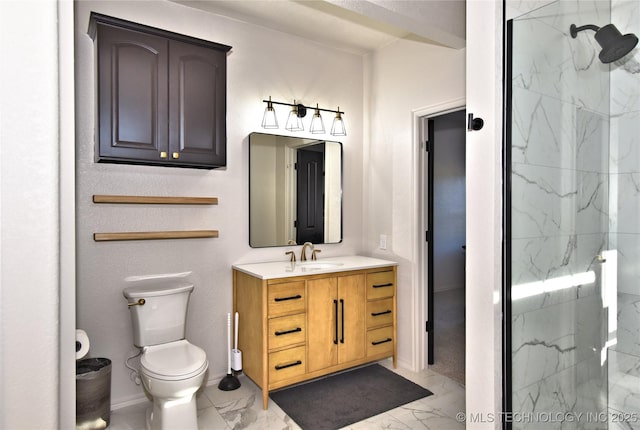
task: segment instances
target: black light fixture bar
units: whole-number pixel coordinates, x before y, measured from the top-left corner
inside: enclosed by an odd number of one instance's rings
[[[268,103],[287,106],[296,107],[299,109],[299,113],[302,109],[300,108],[303,108],[306,112],[306,109],[318,110],[320,111],[344,114],[345,112],[343,111],[326,109],[315,107],[306,106],[301,104],[294,104],[274,101],[272,100],[263,100],[263,102]]]

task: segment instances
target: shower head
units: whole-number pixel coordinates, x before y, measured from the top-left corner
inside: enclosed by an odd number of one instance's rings
[[[598,27],[594,25],[585,25],[577,28],[575,24],[570,25],[570,33],[572,38],[576,38],[578,32],[589,29],[595,31],[595,38],[602,48],[598,58],[604,63],[610,63],[620,59],[634,49],[638,42],[638,38],[633,33],[622,35],[613,24],[609,24],[602,27]]]

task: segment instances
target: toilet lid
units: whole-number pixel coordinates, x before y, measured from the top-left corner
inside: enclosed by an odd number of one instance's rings
[[[141,365],[144,372],[148,375],[159,379],[170,380],[176,380],[187,379],[200,373],[206,369],[208,365],[206,358],[206,353],[200,348],[184,340],[146,347],[141,359]]]

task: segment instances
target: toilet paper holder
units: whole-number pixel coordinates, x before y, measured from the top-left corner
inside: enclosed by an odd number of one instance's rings
[[[136,301],[137,302],[132,303],[128,303],[128,307],[137,306],[143,306],[146,302],[147,301],[143,298],[141,298]]]

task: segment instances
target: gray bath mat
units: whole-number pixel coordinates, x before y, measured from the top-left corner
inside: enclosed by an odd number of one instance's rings
[[[379,365],[376,364],[335,375],[308,383],[270,393],[270,397],[304,430],[335,430],[430,395],[433,393]]]

